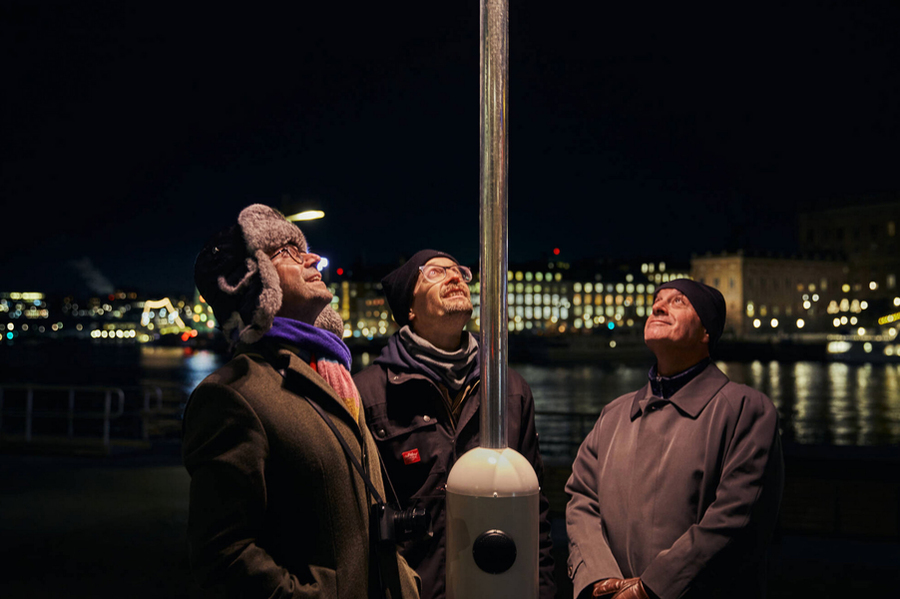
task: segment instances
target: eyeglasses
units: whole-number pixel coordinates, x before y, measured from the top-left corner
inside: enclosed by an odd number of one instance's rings
[[[288,244],[274,252],[269,258],[273,260],[280,255],[285,254],[299,264],[304,265],[312,258],[314,264],[322,259],[319,255],[312,253],[305,253],[300,250],[298,246],[292,244]]]
[[[472,280],[472,272],[467,266],[457,265],[447,267],[436,265],[419,266],[419,269],[426,280],[433,283],[440,282],[447,278],[449,271],[455,271],[463,281],[467,283]]]

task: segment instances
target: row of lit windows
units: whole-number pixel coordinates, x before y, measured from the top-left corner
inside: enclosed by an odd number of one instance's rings
[[[536,281],[540,282],[545,281],[549,282],[554,281],[558,282],[562,280],[562,273],[549,273],[535,272],[537,273],[517,271],[516,272],[508,271],[508,281]]]

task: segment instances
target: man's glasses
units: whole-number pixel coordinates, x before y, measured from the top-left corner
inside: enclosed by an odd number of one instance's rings
[[[274,252],[269,258],[273,260],[280,255],[287,255],[299,264],[304,265],[311,259],[312,259],[314,263],[319,261],[322,258],[318,255],[313,253],[305,253],[300,250],[298,246],[292,244],[288,244]]]
[[[436,265],[426,265],[418,267],[422,274],[427,281],[434,283],[443,281],[448,276],[448,272],[455,271],[466,284],[472,280],[472,272],[467,266],[457,265],[447,267]]]

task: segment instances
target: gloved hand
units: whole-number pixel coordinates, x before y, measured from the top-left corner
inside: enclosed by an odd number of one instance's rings
[[[639,578],[633,578],[622,581],[625,583],[612,597],[612,599],[650,599],[649,595]]]
[[[621,589],[627,585],[639,580],[638,578],[626,579],[625,580],[617,578],[608,578],[595,583],[592,596],[595,598],[611,598]]]

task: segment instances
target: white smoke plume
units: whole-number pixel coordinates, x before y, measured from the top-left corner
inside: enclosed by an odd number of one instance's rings
[[[99,271],[90,258],[85,256],[81,258],[68,261],[79,275],[90,290],[98,295],[107,295],[113,293],[115,289],[111,281]]]

